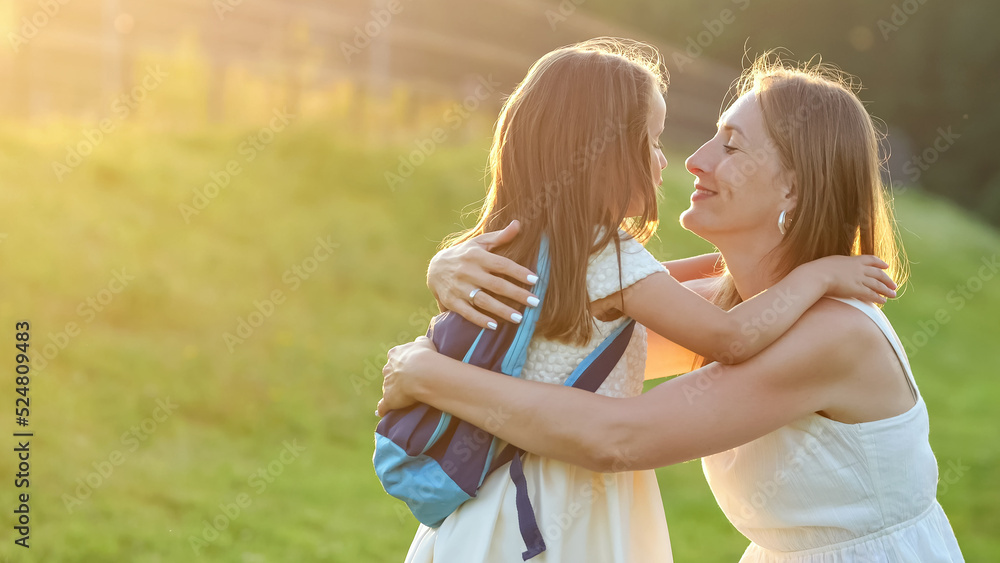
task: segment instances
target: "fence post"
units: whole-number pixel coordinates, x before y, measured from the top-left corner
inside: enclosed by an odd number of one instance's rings
[[[371,83],[371,92],[377,100],[387,100],[389,95],[391,52],[389,24],[372,38],[369,50],[369,75]],[[387,0],[371,0],[372,13],[379,13],[386,10]]]
[[[32,77],[32,54],[31,41],[19,45],[18,49],[13,56],[11,64],[11,78],[10,85],[11,107],[16,116],[23,119],[31,119]],[[24,0],[18,0],[13,3],[11,10],[16,33],[20,33],[22,18],[28,16],[28,3]]]
[[[124,62],[123,48],[121,38],[121,34],[116,28],[116,20],[121,12],[120,0],[104,0],[102,7],[102,38],[103,62],[102,92],[104,100],[100,108],[101,118],[109,115],[113,99],[121,93],[127,91],[128,87],[123,81],[125,72],[123,72]]]

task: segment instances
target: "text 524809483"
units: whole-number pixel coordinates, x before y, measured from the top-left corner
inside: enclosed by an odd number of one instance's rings
[[[30,485],[30,442],[33,432],[25,431],[29,425],[30,409],[30,369],[28,351],[30,343],[30,322],[21,320],[15,324],[15,371],[14,378],[16,394],[14,408],[15,422],[18,427],[13,434],[17,445],[14,449],[17,470],[14,483],[18,490],[16,496],[16,506],[13,511],[16,519],[14,529],[17,533],[14,540],[15,544],[29,549],[30,525],[29,489]]]

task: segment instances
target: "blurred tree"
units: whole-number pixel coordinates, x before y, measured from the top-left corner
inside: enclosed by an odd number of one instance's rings
[[[895,152],[891,164],[893,184],[900,188],[915,185],[950,198],[1000,226],[1000,168],[991,148],[992,136],[1000,124],[1000,37],[993,28],[1000,19],[1000,3],[975,0],[955,4],[922,0],[842,0],[836,3],[822,0],[673,0],[589,0],[581,7],[605,18],[651,32],[676,46],[697,45],[708,56],[734,66],[745,54],[750,57],[770,48],[786,48],[793,59],[804,60],[817,54],[860,78],[865,88],[861,94],[873,114],[885,120]],[[683,80],[683,75],[671,64],[675,81]]]

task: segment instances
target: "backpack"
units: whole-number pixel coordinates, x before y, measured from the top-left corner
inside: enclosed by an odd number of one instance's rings
[[[477,491],[492,472],[510,462],[509,474],[515,485],[519,529],[527,549],[521,554],[525,561],[545,550],[545,545],[531,506],[521,462],[522,450],[509,445],[497,455],[498,438],[486,431],[425,404],[417,404],[406,408],[391,411],[377,424],[373,462],[376,473],[387,493],[405,502],[412,513],[423,524],[435,529],[464,502],[476,496]],[[433,319],[427,332],[439,352],[471,364],[519,378],[541,309],[540,305],[524,311],[522,322],[517,325],[505,323],[493,331],[482,329],[452,312],[443,313]],[[622,356],[631,338],[636,321],[627,319],[578,365],[564,384],[593,392],[598,389]],[[539,278],[532,292],[543,301],[549,272],[548,243],[543,237],[535,269]]]

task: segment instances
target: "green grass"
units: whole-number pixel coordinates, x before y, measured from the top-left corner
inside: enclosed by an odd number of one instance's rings
[[[58,183],[50,168],[80,136],[79,128],[52,125],[42,129],[0,128],[0,222],[1,338],[14,341],[13,322],[29,319],[34,352],[75,322],[81,331],[31,379],[31,550],[14,546],[11,525],[15,490],[10,480],[0,488],[0,507],[8,514],[0,560],[49,562],[160,561],[400,561],[417,525],[400,503],[384,495],[371,469],[372,434],[386,348],[421,334],[435,307],[422,282],[426,263],[441,239],[460,225],[460,213],[481,197],[487,139],[478,135],[440,147],[397,191],[390,190],[382,174],[397,167],[400,150],[356,140],[335,123],[294,123],[238,175],[188,224],[177,209],[231,159],[242,159],[236,147],[252,130],[224,128],[183,132],[128,126],[109,136],[80,167]],[[994,443],[1000,385],[992,373],[1000,279],[987,281],[960,311],[946,299],[950,289],[976,275],[979,260],[1000,248],[1000,236],[947,205],[909,192],[897,204],[914,271],[905,297],[886,308],[902,336],[909,337],[942,307],[951,317],[912,359],[932,416],[932,441],[943,473],[953,461],[969,468],[940,495],[970,562],[999,553],[1000,487],[994,478],[1000,450]],[[696,462],[658,471],[677,561],[736,561],[746,544],[717,509]],[[676,226],[674,219],[685,206],[690,183],[677,157],[666,175],[661,237],[649,246],[662,259],[705,251],[708,247]],[[285,300],[231,353],[224,337],[277,289]],[[125,457],[70,513],[63,497],[71,494],[117,450]],[[88,321],[77,308],[102,292],[122,267],[135,278]],[[190,542],[217,516],[227,527],[195,554]],[[295,265],[316,268],[293,290],[282,275]],[[327,259],[310,264],[319,236],[337,244]],[[170,399],[178,410],[153,425],[157,401]],[[122,435],[148,418],[141,442],[123,442]],[[297,457],[280,458],[286,440],[305,448]],[[3,474],[12,475],[14,455],[0,456]],[[15,397],[12,383],[1,391],[10,405]],[[262,469],[272,482],[249,480]],[[8,410],[5,428],[14,431],[13,414]]]

